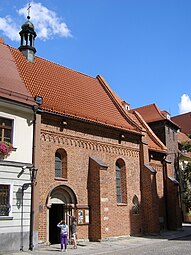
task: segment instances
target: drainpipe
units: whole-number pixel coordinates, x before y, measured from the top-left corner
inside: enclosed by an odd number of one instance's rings
[[[169,229],[169,220],[168,205],[168,198],[167,183],[167,166],[166,157],[165,155],[162,162],[163,166],[163,177],[164,193],[165,206],[166,222],[166,228]]]
[[[36,179],[35,172],[34,170],[36,169],[35,166],[35,158],[36,140],[36,114],[38,110],[38,106],[34,105],[33,108],[34,115],[33,126],[33,141],[32,156],[32,160],[33,168],[31,172],[31,202],[30,219],[30,225],[29,242],[29,250],[31,250],[32,251],[34,247],[33,237],[34,227],[34,195],[35,179]]]

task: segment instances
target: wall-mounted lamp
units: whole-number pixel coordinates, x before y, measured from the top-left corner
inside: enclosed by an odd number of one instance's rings
[[[61,123],[62,126],[66,126],[68,123],[64,120],[62,120]]]
[[[22,168],[23,173],[27,167],[27,166],[24,165]]]
[[[22,167],[22,173],[24,173],[27,168],[29,169],[31,183],[35,182],[37,174],[38,169],[37,169],[33,167],[28,167],[25,165]]]
[[[36,95],[34,99],[35,101],[39,106],[43,104],[43,97]]]

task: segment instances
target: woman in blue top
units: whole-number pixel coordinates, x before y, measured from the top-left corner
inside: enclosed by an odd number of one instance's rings
[[[59,226],[60,230],[61,228],[60,235],[61,251],[67,251],[68,237],[68,226],[65,222],[65,220],[61,220],[57,225],[58,228]]]

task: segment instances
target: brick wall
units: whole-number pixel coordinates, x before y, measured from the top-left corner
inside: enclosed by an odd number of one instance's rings
[[[167,181],[168,205],[168,228],[171,230],[175,230],[179,228],[181,228],[182,224],[181,217],[181,207],[179,197],[179,185],[168,178]]]
[[[102,239],[115,236],[121,236],[128,235],[132,232],[140,232],[141,226],[139,214],[132,218],[131,210],[133,205],[132,200],[135,194],[140,201],[141,197],[140,192],[140,169],[139,146],[139,137],[132,134],[126,134],[124,140],[119,142],[120,132],[115,130],[98,126],[94,126],[88,123],[80,123],[74,120],[69,120],[66,128],[60,128],[60,120],[43,117],[43,123],[41,129],[41,148],[40,155],[41,161],[38,176],[40,200],[39,203],[39,239],[43,241],[47,240],[48,222],[48,216],[47,200],[51,191],[56,187],[63,185],[67,186],[75,193],[77,200],[77,206],[89,206],[90,210],[90,225],[78,226],[78,238]],[[127,203],[117,204],[116,195],[116,181],[115,164],[118,159],[124,160],[126,169],[126,181],[127,197]],[[55,152],[59,149],[64,149],[67,154],[67,179],[55,178]],[[107,165],[107,170],[103,170],[93,162],[89,163],[92,156],[97,158]]]

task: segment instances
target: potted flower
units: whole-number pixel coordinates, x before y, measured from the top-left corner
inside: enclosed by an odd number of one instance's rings
[[[5,142],[0,142],[0,159],[3,159],[7,157],[11,153],[12,149],[13,149],[12,144]]]

